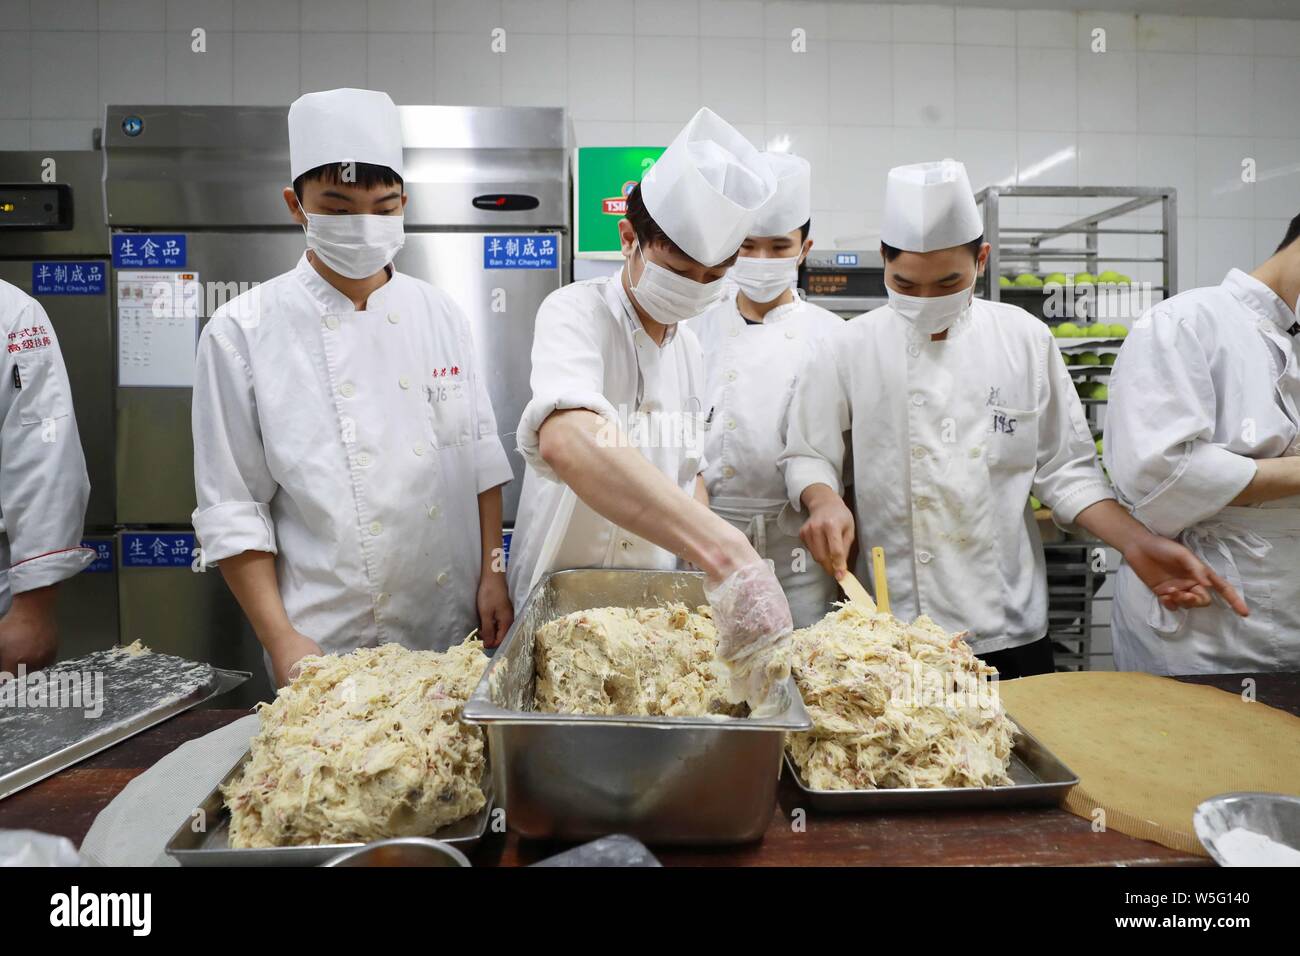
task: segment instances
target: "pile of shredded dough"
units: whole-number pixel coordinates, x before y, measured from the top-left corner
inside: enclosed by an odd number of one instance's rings
[[[229,845],[234,848],[345,843],[426,834],[480,810],[486,801],[480,783],[485,765],[482,731],[459,720],[460,709],[477,684],[488,662],[479,640],[468,640],[446,652],[412,651],[395,644],[359,649],[343,656],[311,656],[302,660],[299,676],[260,712],[261,724],[242,774],[222,789],[231,814]]]
[[[731,703],[727,698],[728,678],[725,665],[716,658],[718,639],[708,606],[691,611],[685,605],[677,604],[665,607],[632,609],[607,607],[575,612],[541,626],[535,636],[535,709],[542,712],[605,715],[682,716],[719,715],[741,717],[748,715],[747,705]]]
[[[789,735],[789,749],[805,783],[814,790],[895,788],[984,787],[1011,784],[1007,773],[1016,727],[1002,709],[995,687],[974,688],[997,673],[975,657],[961,635],[950,635],[924,615],[908,626],[889,614],[868,611],[849,603],[793,636],[792,670],[815,725],[811,731]],[[968,694],[944,694],[955,687]]]

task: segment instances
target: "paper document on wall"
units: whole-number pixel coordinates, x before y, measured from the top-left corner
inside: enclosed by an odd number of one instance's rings
[[[197,272],[117,271],[118,349],[118,383],[122,386],[165,387],[193,387],[196,348],[203,297]]]

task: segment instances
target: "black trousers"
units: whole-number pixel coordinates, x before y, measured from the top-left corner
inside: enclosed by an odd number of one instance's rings
[[[979,655],[980,659],[997,669],[1001,679],[1010,679],[1054,672],[1054,657],[1050,639],[1046,636],[1036,641],[1021,646]]]

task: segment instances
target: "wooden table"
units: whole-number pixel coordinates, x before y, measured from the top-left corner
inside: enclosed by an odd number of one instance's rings
[[[808,812],[802,832],[792,825],[801,798],[787,778],[783,780],[778,807],[763,842],[742,847],[656,848],[656,854],[665,865],[825,866],[861,865],[1205,865],[1208,860],[1115,832],[1094,833],[1088,822],[1061,809],[906,812],[838,816]],[[79,845],[100,810],[131,780],[182,743],[205,734],[245,715],[246,711],[209,709],[182,714],[0,802],[0,828],[29,828],[66,836]],[[1255,679],[1259,701],[1300,716],[1300,673],[1185,678],[1237,693],[1247,677]],[[512,833],[487,837],[471,856],[475,865],[521,865],[541,859],[566,847],[521,840]]]

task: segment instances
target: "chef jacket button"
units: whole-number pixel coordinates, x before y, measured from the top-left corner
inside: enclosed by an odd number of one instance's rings
[[[326,327],[331,330],[338,330],[340,323],[338,317],[331,315],[326,317],[325,322]]]
[[[926,453],[925,449],[921,446],[914,446],[912,450],[913,458],[920,459],[924,457]]]
[[[429,508],[427,514],[430,519],[436,519],[439,515],[440,511],[438,506],[434,505]]]
[[[921,394],[916,394],[912,396],[912,404],[915,406],[923,406],[925,403],[925,399]]]
[[[395,312],[390,312],[387,316],[388,322],[392,324],[396,324],[400,321],[400,317],[399,313]]]
[[[383,527],[380,521],[374,521],[369,526],[369,531],[372,536],[377,536],[382,533]]]
[[[417,456],[423,456],[426,449],[423,442],[417,442],[413,447],[413,453]]]
[[[404,376],[399,378],[399,384],[400,388],[404,389],[408,389],[410,385],[410,381],[408,377]]]
[[[354,396],[356,390],[354,384],[350,383],[344,383],[340,388],[341,395],[346,398],[350,398]]]
[[[971,458],[978,458],[981,452],[981,448],[979,446],[971,447],[969,454]]]
[[[447,583],[449,576],[447,572],[443,571],[438,574],[436,578],[436,582],[439,586],[443,586]]]
[[[908,354],[914,357],[919,356],[920,350],[920,346],[913,344],[908,347]]]
[[[739,328],[732,328],[729,332],[729,337],[734,337],[738,336],[739,332]]]
[[[726,377],[728,382],[734,382],[737,377],[737,373],[733,370],[726,372]]]
[[[363,469],[370,466],[372,460],[370,455],[364,451],[358,453],[356,456],[356,464]]]
[[[929,552],[923,551],[917,553],[917,560],[922,564],[929,564],[933,557]]]
[[[723,476],[727,478],[732,478],[735,474],[735,470],[732,466],[728,465],[722,469]]]
[[[386,603],[390,595],[386,592],[380,592],[376,597],[376,603],[381,604]]]
[[[785,337],[790,340],[793,340],[795,337],[795,332],[788,330],[785,333]]]
[[[726,424],[728,429],[733,431],[736,427],[736,423],[734,419],[729,419]]]
[[[929,499],[923,496],[922,496],[915,499],[915,504],[918,509],[923,510],[929,507]]]

